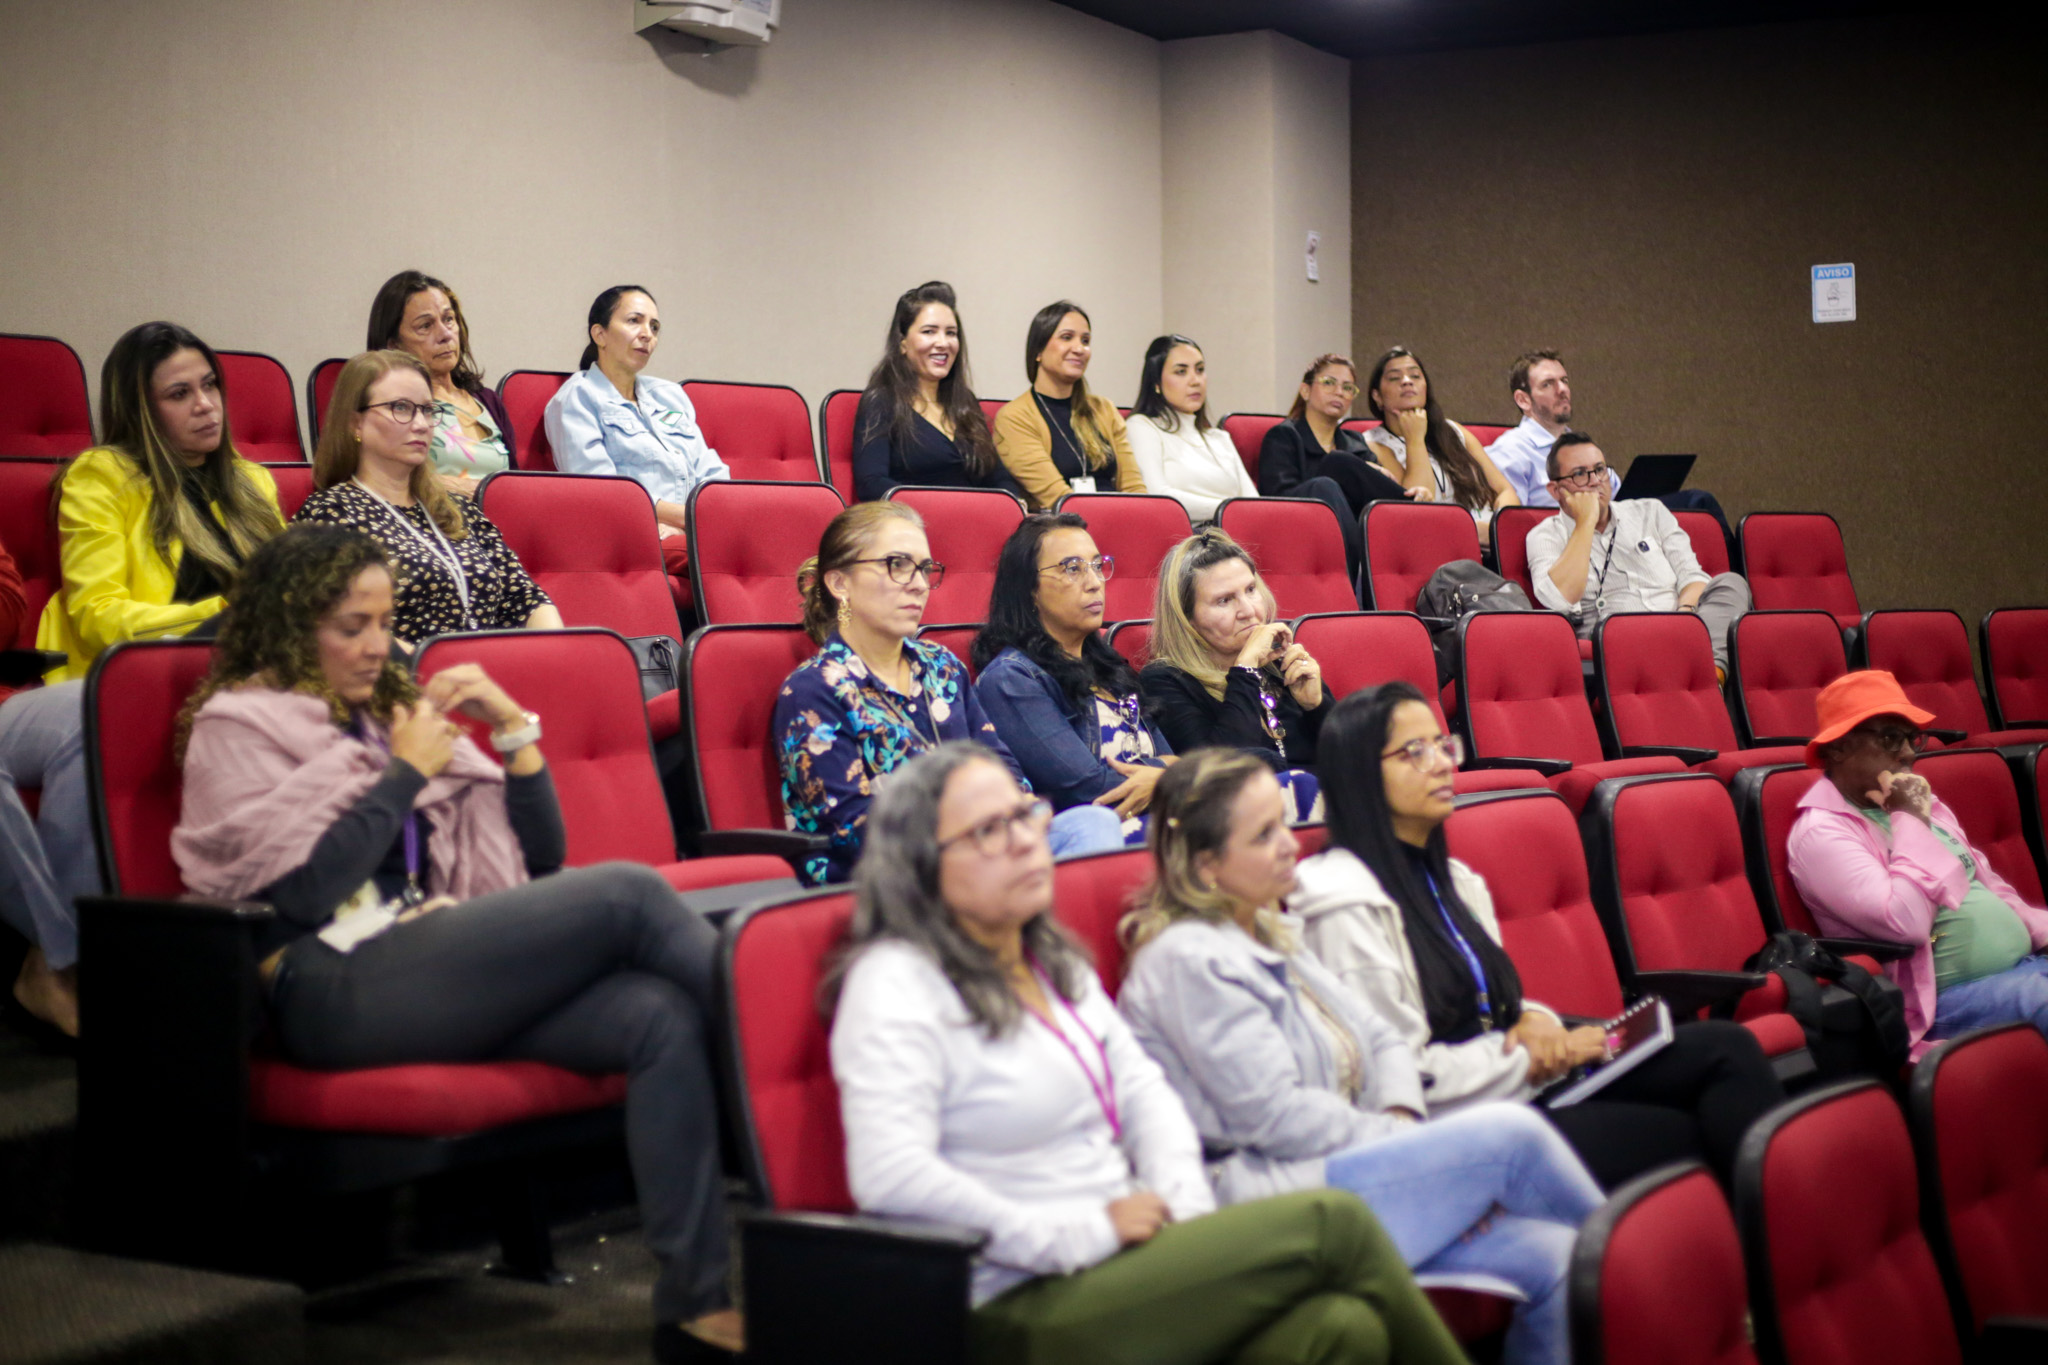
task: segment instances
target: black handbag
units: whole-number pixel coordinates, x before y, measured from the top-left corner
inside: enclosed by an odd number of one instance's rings
[[[626,642],[633,652],[639,669],[644,700],[650,700],[680,687],[681,645],[667,634],[626,638]]]
[[[1874,1075],[1889,1082],[1906,1063],[1910,1045],[1902,993],[1896,984],[1840,957],[1803,932],[1787,931],[1771,935],[1766,944],[1743,965],[1746,971],[1776,973],[1785,984],[1787,1010],[1801,1026],[1823,1076]],[[1847,995],[1829,999],[1822,983],[1838,984]]]

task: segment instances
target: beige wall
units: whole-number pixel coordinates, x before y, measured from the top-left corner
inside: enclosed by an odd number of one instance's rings
[[[1021,393],[1023,332],[1037,306],[1065,294],[1092,309],[1102,378],[1113,394],[1135,385],[1140,348],[1162,325],[1159,44],[1044,0],[787,0],[784,26],[768,50],[697,57],[681,39],[633,35],[626,0],[109,0],[104,3],[11,5],[0,76],[0,330],[54,333],[77,346],[91,375],[120,331],[153,316],[183,321],[219,347],[272,351],[300,378],[321,358],[358,349],[373,290],[394,271],[416,264],[462,291],[479,358],[493,379],[512,368],[568,368],[578,356],[589,299],[612,282],[643,282],[662,300],[668,332],[654,367],[662,375],[790,382],[815,405],[830,388],[861,385],[878,352],[895,295],[925,278],[948,278],[960,289],[981,393]]]
[[[1350,334],[1351,290],[1349,63],[1270,31],[1163,43],[1164,299],[1168,327],[1199,339],[1209,363],[1211,412],[1284,410],[1309,357],[1345,345]],[[1305,280],[1305,237],[1311,229],[1321,233],[1321,281]]]
[[[1839,517],[1865,606],[1956,606],[1971,624],[1991,605],[2048,600],[2042,509],[2048,476],[2033,444],[2048,353],[2042,235],[2048,212],[2048,97],[2033,52],[1979,26],[1958,38],[1915,19],[1791,25],[1358,62],[1354,88],[1355,346],[1363,363],[1395,341],[1417,348],[1452,416],[1505,420],[1507,364],[1526,346],[1562,347],[1575,383],[1576,418],[1614,458],[1650,450],[1699,452],[1696,484],[1716,490],[1730,510],[1821,507]],[[1821,326],[1810,322],[1808,267],[1843,260],[1857,264],[1859,321]]]

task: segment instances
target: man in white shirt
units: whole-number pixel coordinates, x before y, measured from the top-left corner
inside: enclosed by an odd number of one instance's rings
[[[1579,633],[1589,638],[1600,617],[1627,611],[1687,611],[1697,613],[1707,627],[1719,679],[1725,681],[1730,630],[1752,603],[1745,579],[1731,572],[1709,578],[1699,564],[1689,538],[1666,507],[1652,499],[1611,500],[1610,471],[1602,451],[1585,434],[1568,430],[1557,438],[1547,459],[1548,490],[1562,510],[1534,527],[1527,538],[1530,573],[1540,605],[1575,617]]]

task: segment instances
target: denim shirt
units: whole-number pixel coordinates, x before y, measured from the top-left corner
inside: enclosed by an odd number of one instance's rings
[[[809,884],[847,880],[860,854],[867,811],[882,778],[918,754],[948,740],[974,740],[994,750],[1028,791],[1030,785],[981,707],[959,660],[943,647],[914,640],[904,641],[904,652],[919,688],[916,696],[901,695],[873,676],[855,651],[834,632],[816,655],[798,666],[782,685],[773,716],[771,738],[777,747],[788,828],[829,837],[828,851],[807,859],[801,873]]]
[[[1100,757],[1097,715],[1092,707],[1076,710],[1052,676],[1013,646],[1002,650],[979,675],[974,687],[981,704],[1030,782],[1060,810],[1089,803],[1122,783],[1126,778]],[[1148,719],[1145,723],[1156,757],[1170,756],[1175,751]]]
[[[642,485],[655,500],[683,504],[698,485],[709,480],[730,478],[730,470],[716,452],[707,445],[696,421],[693,406],[679,384],[642,375],[636,381],[636,402],[625,400],[599,367],[594,365],[566,381],[547,406],[543,422],[558,468],[563,472],[628,476]]]

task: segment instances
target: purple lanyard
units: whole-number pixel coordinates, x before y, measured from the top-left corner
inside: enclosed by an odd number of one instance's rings
[[[1048,999],[1058,1000],[1081,1033],[1094,1044],[1101,1066],[1101,1080],[1089,1067],[1073,1040],[1049,1018],[1030,1010],[1032,1017],[1039,1020],[1070,1053],[1082,1071],[1116,1140],[1121,1140],[1122,1130],[1117,1102],[1114,1078],[1103,1041],[1087,1028],[1071,1005],[1053,987],[1033,956],[1030,965]]]
[[[403,822],[403,836],[408,886],[402,898],[408,906],[421,903],[425,898],[422,887],[425,868],[419,828],[422,817],[418,812],[408,809]],[[371,726],[365,713],[357,712],[354,729],[358,737],[368,745],[390,755],[389,742]]]

